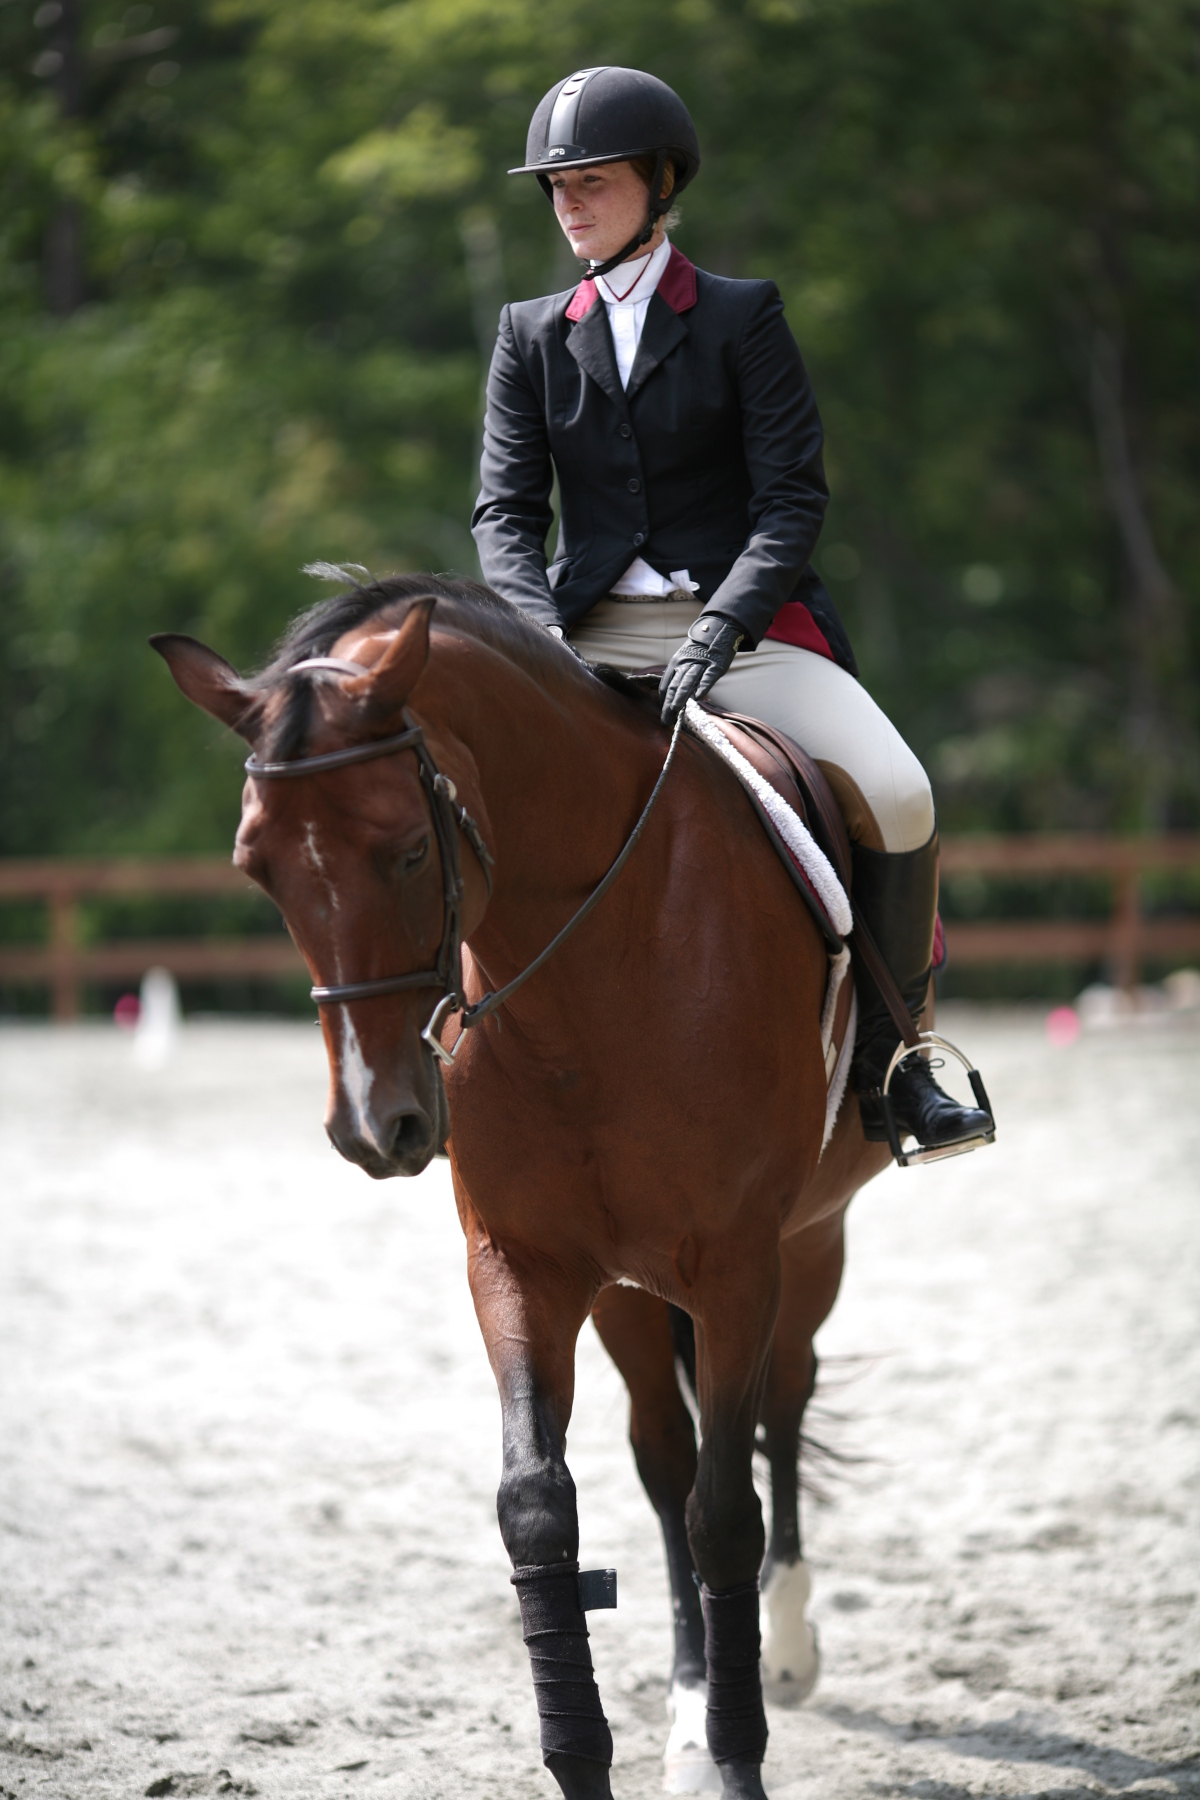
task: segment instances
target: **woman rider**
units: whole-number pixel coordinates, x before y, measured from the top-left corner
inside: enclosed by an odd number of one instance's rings
[[[630,671],[666,663],[660,690],[665,722],[693,697],[759,717],[794,738],[822,765],[845,814],[852,841],[854,903],[874,935],[916,1021],[928,991],[936,910],[938,842],[930,785],[917,759],[857,680],[853,652],[833,605],[810,564],[828,497],[822,463],[822,428],[805,370],[773,282],[722,279],[698,270],[669,243],[663,215],[700,166],[695,128],[679,96],[652,75],[617,66],[578,71],[550,90],[533,115],[522,173],[536,174],[587,277],[573,292],[504,307],[489,376],[479,499],[472,522],[483,574],[492,587],[592,660]],[[962,1142],[992,1128],[987,1114],[958,1105],[937,1086],[927,1060],[916,1055],[900,1065],[889,1088],[898,1126],[927,1148]],[[856,966],[860,1005],[854,1076],[867,1138],[887,1138],[877,1094],[900,1035],[873,982]],[[557,554],[548,568],[544,551],[557,472],[562,519]]]

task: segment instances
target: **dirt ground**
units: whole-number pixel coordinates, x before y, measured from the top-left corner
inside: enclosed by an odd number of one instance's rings
[[[146,1071],[115,1029],[4,1027],[0,1053],[0,1800],[169,1794],[549,1800],[514,1593],[495,1523],[499,1410],[465,1286],[463,1251],[444,1164],[412,1183],[374,1184],[327,1148],[321,1128],[324,1057],[312,1027],[199,1022],[188,1026],[169,1066]],[[860,1457],[805,1519],[825,1668],[815,1695],[798,1713],[773,1712],[766,1778],[773,1800],[1200,1795],[1200,1018],[1160,1017],[1052,1049],[1039,1012],[946,1010],[941,1023],[978,1055],[1002,1123],[996,1149],[920,1172],[889,1171],[851,1209],[847,1283],[823,1338],[825,1435]],[[590,1621],[601,1689],[614,1727],[618,1800],[659,1793],[669,1641],[666,1589],[656,1528],[632,1469],[621,1386],[588,1328],[568,1456],[580,1491],[583,1565],[619,1568],[620,1608]]]

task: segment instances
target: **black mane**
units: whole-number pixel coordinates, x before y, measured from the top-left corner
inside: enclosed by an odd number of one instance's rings
[[[438,602],[434,619],[460,629],[499,650],[547,684],[579,667],[545,630],[491,590],[473,581],[429,574],[408,574],[367,580],[310,607],[291,623],[266,666],[246,684],[264,700],[283,689],[287,699],[270,723],[269,740],[259,747],[259,754],[270,760],[287,760],[303,753],[311,725],[312,678],[288,675],[295,663],[327,655],[342,636],[394,608],[401,609],[413,600],[432,597]]]

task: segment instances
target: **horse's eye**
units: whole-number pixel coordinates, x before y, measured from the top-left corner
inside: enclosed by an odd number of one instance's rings
[[[427,835],[415,846],[404,853],[401,859],[401,872],[406,875],[411,874],[423,865],[428,855],[429,847],[429,839]]]

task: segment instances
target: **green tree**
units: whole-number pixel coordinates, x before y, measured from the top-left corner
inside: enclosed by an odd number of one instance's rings
[[[564,71],[601,60],[651,67],[679,88],[698,117],[706,157],[677,238],[703,267],[779,280],[825,416],[833,503],[818,560],[852,629],[867,680],[931,766],[944,823],[1017,826],[1192,823],[1200,810],[1197,693],[1200,25],[1185,0],[749,0],[545,7],[521,0],[164,0],[157,6],[0,4],[0,270],[0,850],[223,845],[236,807],[235,754],[181,704],[143,647],[152,628],[190,629],[241,662],[256,660],[307,594],[297,569],[315,557],[386,567],[474,567],[468,534],[481,376],[500,301],[568,286],[574,271],[534,181],[509,178],[535,100]]]

